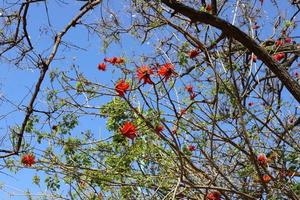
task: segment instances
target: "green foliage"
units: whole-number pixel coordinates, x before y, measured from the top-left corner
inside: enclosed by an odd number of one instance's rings
[[[57,174],[53,174],[55,175],[48,176],[46,177],[45,182],[47,186],[47,188],[51,190],[52,191],[56,191],[60,189],[60,185],[59,176],[58,178]]]
[[[58,133],[59,132],[63,134],[70,134],[70,131],[76,127],[77,124],[78,126],[78,116],[74,114],[67,114],[62,117],[62,120],[57,126]]]
[[[293,189],[297,195],[300,195],[300,182],[296,183],[298,182],[294,183],[292,189],[293,187]]]
[[[67,139],[64,144],[64,153],[67,155],[71,155],[75,153],[80,145],[81,141],[80,143],[80,140],[75,138],[70,137],[68,138]]]
[[[124,121],[129,119],[133,117],[133,113],[128,111],[130,110],[126,102],[124,101],[120,98],[114,98],[113,100],[100,108],[100,114],[103,116],[109,117],[107,119],[106,126],[107,124],[107,129],[111,131],[115,131],[118,130],[121,125]]]
[[[35,176],[34,175],[32,179],[34,184],[39,185],[40,185],[40,177],[36,175]]]
[[[26,125],[25,127],[25,131],[29,133],[32,133],[34,130],[35,125],[39,123],[39,117],[35,115],[32,115],[30,119],[28,120]]]

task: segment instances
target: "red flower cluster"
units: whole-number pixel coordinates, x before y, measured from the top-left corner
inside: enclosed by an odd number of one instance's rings
[[[105,71],[106,69],[106,64],[104,63],[99,63],[98,65],[98,69],[101,71]]]
[[[146,83],[153,84],[152,79],[151,81],[150,75],[153,74],[153,70],[149,68],[149,67],[145,65],[146,66],[142,66],[137,69],[137,75],[140,83],[141,79],[142,80],[145,82],[142,84],[148,84]]]
[[[289,37],[286,37],[285,40],[286,43],[291,43],[292,41],[293,40]]]
[[[115,89],[119,96],[124,96],[128,89],[129,89],[129,84],[124,80],[122,79],[118,81],[115,86]]]
[[[186,115],[187,109],[181,109],[180,112],[180,116],[184,115],[185,113]]]
[[[271,180],[271,176],[267,175],[263,175],[262,178],[263,182],[265,183],[269,183]]]
[[[211,192],[207,195],[207,199],[210,200],[220,200],[221,198],[221,193],[218,191],[213,191],[215,192]]]
[[[208,12],[212,11],[212,8],[211,4],[207,4],[206,9],[207,13]]]
[[[192,85],[188,85],[185,87],[188,92],[191,93],[193,92],[193,86]]]
[[[123,58],[119,57],[113,57],[111,58],[104,58],[104,62],[108,62],[114,65],[119,64],[124,64],[125,62],[125,60]]]
[[[123,126],[122,126],[120,130],[122,135],[128,138],[133,140],[136,136],[137,138],[137,132],[136,127],[133,123],[129,122],[125,122]]]
[[[284,43],[291,43],[292,41],[293,40],[289,37],[285,37],[283,41],[283,39],[279,39],[275,42],[275,46],[279,47],[280,46],[284,45]]]
[[[278,47],[283,45],[285,43],[281,40],[283,39],[279,39],[274,43],[276,44],[274,45]]]
[[[164,77],[164,78],[166,82],[172,75],[177,75],[177,74],[174,69],[175,68],[171,63],[167,63],[163,65],[162,66],[158,71],[158,75],[160,75]]]
[[[192,152],[193,151],[197,150],[195,149],[197,148],[193,145],[188,145],[187,149]]]
[[[274,59],[279,62],[280,61],[284,58],[285,58],[285,54],[283,52],[279,52],[281,53],[278,53],[274,55],[273,56]]]
[[[268,161],[268,160],[265,154],[262,153],[258,155],[257,158],[258,163],[262,166],[263,166],[267,165]]]
[[[190,96],[190,100],[193,100],[196,96],[196,95],[193,90],[193,86],[192,85],[188,85],[185,87],[188,92],[189,92]]]
[[[28,166],[30,167],[34,164],[36,163],[35,158],[36,157],[32,154],[27,154],[23,155],[23,156],[21,160],[21,162],[24,166]]]
[[[200,53],[198,49],[194,49],[188,52],[189,59],[190,57],[191,59],[197,57],[199,54]]]
[[[157,127],[156,125],[155,131],[158,135],[159,134],[164,130],[164,126],[160,125],[158,125]]]

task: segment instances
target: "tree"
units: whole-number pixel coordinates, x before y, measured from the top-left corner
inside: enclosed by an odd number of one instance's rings
[[[31,68],[36,76],[35,86],[19,102],[3,93],[1,97],[2,105],[8,109],[1,113],[1,120],[7,135],[3,136],[1,153],[2,165],[12,170],[20,170],[24,167],[41,171],[47,175],[33,176],[34,183],[39,184],[41,177],[52,194],[47,198],[62,199],[245,199],[300,199],[299,123],[300,79],[297,60],[299,55],[297,20],[300,9],[298,1],[242,1],[211,0],[191,1],[162,0],[158,1],[124,1],[120,2],[95,0],[71,3],[66,1],[25,0],[14,3],[3,2],[1,13],[1,53],[2,63],[7,63],[22,71]],[[75,52],[94,54],[102,57],[91,71],[98,76],[91,78],[87,67],[79,64],[80,60],[73,60]],[[107,133],[99,136],[91,119],[105,121]],[[22,122],[8,124],[3,122],[15,115],[12,110],[22,112]],[[101,39],[101,53],[86,49],[95,45],[96,37]],[[62,6],[65,16],[56,16],[58,5]],[[125,48],[118,56],[116,46]],[[72,19],[66,22],[67,14],[74,13]],[[134,53],[125,50],[132,47],[136,48]],[[40,12],[44,18],[34,19]],[[83,129],[84,123],[88,123],[89,128]],[[109,76],[111,81],[104,80]]]

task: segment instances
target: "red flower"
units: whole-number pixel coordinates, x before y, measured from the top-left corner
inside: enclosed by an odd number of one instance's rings
[[[206,11],[209,12],[213,9],[212,8],[211,4],[208,4],[206,7]]]
[[[221,193],[218,191],[213,191],[215,192],[211,192],[207,195],[207,199],[210,200],[220,200],[221,198]]]
[[[275,46],[279,47],[277,46],[281,46],[285,43],[280,39],[279,39],[275,42]]]
[[[269,183],[271,181],[271,177],[268,175],[263,175],[262,179],[264,183]]]
[[[199,50],[198,49],[194,49],[188,52],[189,59],[190,57],[191,59],[197,57],[199,54]]]
[[[98,65],[98,69],[101,71],[105,71],[106,69],[106,64],[104,63],[99,63]]]
[[[186,115],[187,109],[181,109],[180,112],[180,116],[184,115],[185,113]]]
[[[104,58],[104,62],[108,62],[114,65],[117,64],[122,64],[126,61],[122,58],[120,57],[114,57],[110,58]]]
[[[266,165],[268,161],[267,162],[267,158],[266,155],[262,153],[263,154],[260,154],[257,156],[257,160],[259,164],[263,166]]]
[[[117,57],[113,57],[111,58],[104,58],[104,62],[108,62],[112,64],[116,64],[115,63],[117,59]]]
[[[119,80],[117,83],[116,82],[115,89],[119,96],[124,96],[124,95],[127,91],[129,88],[129,84],[122,79],[123,80]]]
[[[23,155],[23,156],[21,160],[21,162],[24,166],[28,166],[30,167],[34,164],[36,163],[35,158],[36,157],[32,154],[27,154]]]
[[[254,102],[250,102],[249,101],[248,106],[250,106],[250,107],[254,105]]]
[[[190,100],[193,100],[196,96],[196,95],[193,90],[193,86],[189,85],[188,85],[184,88],[189,92],[190,96]]]
[[[137,137],[136,129],[135,125],[130,122],[125,122],[121,129],[120,130],[122,135],[128,138],[133,140],[136,136]]]
[[[184,88],[190,93],[194,92],[193,91],[193,86],[192,85],[188,85]]]
[[[286,43],[291,43],[292,41],[293,40],[289,37],[286,37],[285,40]]]
[[[162,76],[164,76],[166,82],[172,75],[176,75],[178,74],[174,71],[174,67],[171,63],[167,63],[165,64],[158,70],[158,74]]]
[[[150,83],[148,84],[153,84],[152,79],[151,81],[150,75],[153,74],[152,68],[151,70],[148,66],[142,66],[137,69],[137,74],[139,81],[143,80],[145,82],[142,84]]]
[[[274,59],[279,62],[280,61],[285,57],[285,55],[282,51],[281,53],[278,53],[274,55],[273,56]]]
[[[190,94],[190,100],[193,100],[196,96],[197,95],[193,92],[191,93]]]
[[[155,131],[157,134],[161,134],[159,133],[161,132],[164,130],[164,126],[160,125],[159,125],[157,126],[156,126]]]
[[[191,152],[196,150],[196,147],[194,145],[190,145],[186,148],[190,151],[191,151]]]
[[[117,64],[122,64],[126,61],[122,58],[118,57],[115,62]]]

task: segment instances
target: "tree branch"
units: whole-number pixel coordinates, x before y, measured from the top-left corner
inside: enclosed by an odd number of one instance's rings
[[[185,5],[174,0],[162,0],[163,3],[172,9],[177,13],[179,13],[189,18],[194,22],[199,22],[207,24],[222,30],[225,35],[234,39],[240,42],[244,46],[252,52],[273,72],[289,91],[294,97],[300,103],[300,85],[296,81],[291,78],[286,69],[276,62],[263,47],[259,46],[257,42],[250,37],[245,33],[235,26],[224,20],[205,12],[198,11]]]

